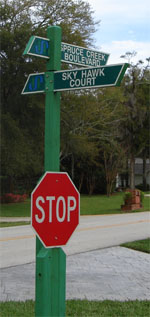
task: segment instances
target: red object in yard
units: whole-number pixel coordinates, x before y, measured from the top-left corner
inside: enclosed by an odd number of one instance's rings
[[[126,201],[125,199],[125,204],[123,205],[121,205],[121,210],[126,211],[134,210],[139,209],[143,208],[142,207],[141,200],[140,191],[136,189],[135,190],[127,189],[128,190],[126,191],[131,193],[131,197],[129,197]]]

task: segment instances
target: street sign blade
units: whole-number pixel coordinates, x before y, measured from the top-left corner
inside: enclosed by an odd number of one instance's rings
[[[120,86],[122,80],[126,71],[129,66],[129,65],[130,64],[126,63],[124,64],[123,64],[119,74],[116,81],[116,86]]]
[[[24,87],[21,94],[26,94],[43,93],[45,90],[45,77],[44,73],[39,73],[35,74],[30,74],[28,77]]]
[[[36,36],[31,36],[24,51],[23,55],[31,55],[43,58],[49,59],[50,53],[50,43],[49,39]]]
[[[108,53],[100,52],[95,50],[89,49],[83,47],[65,43],[62,42],[61,45],[61,61],[67,63],[72,64],[76,64],[81,66],[98,67],[99,67],[106,64],[108,60],[109,56],[109,54]]]
[[[128,66],[127,62],[126,64],[121,64],[105,66],[94,68],[85,68],[69,70],[62,71],[58,71],[54,72],[54,91],[60,91],[71,90],[93,88],[103,87],[116,86],[120,85],[121,81],[126,70]]]
[[[65,63],[74,64],[85,67],[99,67],[103,65],[106,65],[109,57],[109,53],[100,52],[95,50],[89,49],[83,47],[70,44],[62,42],[61,45],[61,61]],[[49,39],[36,36],[31,36],[23,53],[23,55],[30,55],[48,59],[50,58],[50,41]]]

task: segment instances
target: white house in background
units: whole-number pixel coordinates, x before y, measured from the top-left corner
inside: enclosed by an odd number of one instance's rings
[[[135,161],[135,186],[136,186],[143,183],[143,159],[141,158],[136,158]],[[129,186],[127,185],[130,184],[130,177],[128,173],[128,184],[127,183],[127,178],[126,180],[125,176],[117,175],[116,180],[116,188],[125,188]],[[147,159],[146,162],[146,184],[150,186],[150,159]]]

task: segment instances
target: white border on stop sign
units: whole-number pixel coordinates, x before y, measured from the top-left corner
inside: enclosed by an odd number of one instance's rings
[[[52,172],[48,171],[44,173],[44,174],[40,179],[38,183],[31,193],[31,226],[36,235],[39,239],[44,247],[48,249],[49,248],[57,248],[65,246],[69,241],[70,239],[73,235],[77,228],[79,224],[80,216],[80,194],[78,190],[71,179],[68,173],[66,172]],[[61,174],[67,175],[67,176],[75,189],[79,197],[79,207],[78,220],[78,224],[77,226],[71,235],[66,244],[57,246],[46,246],[42,240],[39,235],[34,228],[32,224],[32,207],[33,201],[32,197],[34,193],[39,186],[40,184],[47,174],[56,174],[63,175]]]

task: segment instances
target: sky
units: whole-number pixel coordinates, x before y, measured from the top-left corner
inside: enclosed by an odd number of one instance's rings
[[[127,52],[131,52],[135,51],[137,54],[132,60],[133,64],[140,60],[146,63],[147,65],[146,58],[150,57],[150,0],[86,0],[90,5],[94,12],[94,20],[101,20],[100,24],[97,28],[97,31],[94,36],[96,49],[102,52],[110,53],[108,64],[110,64],[126,62],[128,60],[119,57]]]

